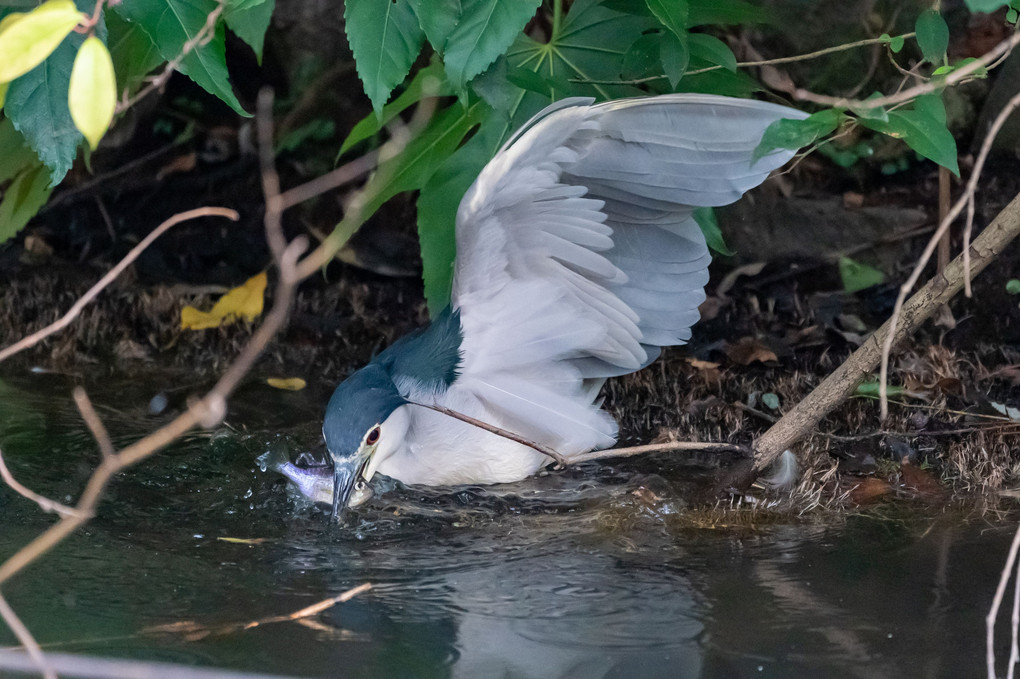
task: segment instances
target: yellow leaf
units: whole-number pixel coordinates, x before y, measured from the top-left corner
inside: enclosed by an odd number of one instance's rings
[[[218,300],[210,312],[203,312],[190,306],[183,308],[181,314],[181,328],[187,330],[197,330],[218,327],[232,323],[242,318],[251,322],[262,313],[265,289],[268,280],[264,272],[253,277],[240,286],[229,291]]]
[[[217,537],[217,540],[233,544],[257,545],[269,542],[269,538],[247,538],[225,537]]]
[[[8,82],[28,72],[43,62],[84,18],[71,0],[49,0],[30,12],[16,17],[12,20],[8,16],[0,28],[0,82]]]
[[[68,97],[68,103],[70,114],[75,125],[88,141],[92,149],[95,149],[111,123],[116,107],[116,84],[112,58],[105,44],[97,36],[90,36],[80,47],[74,62],[70,78]]]
[[[3,108],[8,87],[9,83],[0,83],[0,109]]]
[[[304,389],[306,386],[306,382],[301,378],[293,377],[291,378],[269,378],[266,380],[269,385],[277,389],[293,391],[298,391]]]

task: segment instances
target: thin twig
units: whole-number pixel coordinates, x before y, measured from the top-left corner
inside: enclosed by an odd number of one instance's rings
[[[201,217],[212,216],[224,217],[236,222],[239,218],[238,212],[230,209],[217,207],[203,207],[176,214],[162,223],[133,248],[129,253],[78,300],[64,316],[42,329],[5,348],[0,351],[0,362],[38,343],[50,335],[67,327],[94,298],[126,269],[148,246],[169,229],[182,222]]]
[[[990,51],[976,60],[954,70],[945,76],[901,91],[893,95],[864,100],[853,99],[820,95],[805,89],[799,88],[790,93],[795,100],[808,101],[821,105],[836,108],[878,108],[906,102],[924,94],[928,94],[959,83],[980,70],[989,68],[991,63],[1020,43],[1020,32],[1014,32],[1011,36],[997,45]]]
[[[5,598],[0,593],[0,616],[20,641],[36,667],[45,679],[57,679],[57,675],[46,659],[34,637],[7,602]]]
[[[1018,632],[1020,632],[1020,564],[1018,564],[1014,581],[1014,588],[1013,605],[1011,619],[1011,642],[1007,673],[1007,679],[1014,679],[1015,667],[1020,657],[1020,647],[1018,647]]]
[[[6,464],[2,452],[0,452],[0,478],[14,491],[23,497],[36,503],[43,511],[55,513],[65,516],[71,516],[77,513],[75,509],[67,506],[38,494],[26,487],[15,479]]]
[[[72,395],[82,417],[97,443],[104,457],[112,457],[115,453],[115,449],[105,427],[95,411],[84,389],[80,386],[73,389]]]
[[[986,666],[988,679],[996,679],[995,665],[994,638],[995,623],[1005,590],[1017,558],[1017,554],[1020,549],[1020,527],[1018,527],[1010,547],[1005,565],[1002,570],[991,607],[986,617]]]
[[[533,449],[551,458],[561,467],[565,466],[569,463],[568,459],[553,449],[505,429],[445,407],[433,404],[411,401],[410,404],[430,409],[489,432],[516,442]]]
[[[754,453],[748,446],[737,444],[718,442],[683,442],[677,441],[626,447],[597,450],[572,456],[568,459],[570,464],[620,457],[627,457],[657,452],[678,451],[704,451],[740,453],[749,457]]]
[[[1006,120],[1020,104],[1020,92],[1012,97],[995,119],[983,143],[964,192],[942,220],[926,246],[908,280],[901,285],[893,311],[888,323],[890,328],[883,341],[880,368],[880,419],[885,420],[888,415],[888,368],[892,346],[906,297],[915,286],[932,254],[937,247],[943,235],[965,206],[973,200],[990,149],[999,131]],[[965,240],[963,252],[963,281],[969,281],[972,275],[969,233],[965,233]]]
[[[207,16],[205,24],[192,38],[185,42],[179,55],[167,63],[159,75],[153,77],[145,87],[141,89],[132,97],[119,102],[115,112],[120,113],[132,107],[139,101],[154,91],[163,87],[172,75],[180,66],[184,59],[192,50],[209,42],[214,36],[217,23],[224,9],[225,0],[219,0],[216,7]]]
[[[886,38],[869,38],[853,42],[826,48],[816,51],[799,55],[763,60],[736,62],[736,68],[748,68],[812,60],[826,55],[875,44],[886,43],[890,40]],[[570,79],[570,82],[597,85],[613,85],[628,84],[633,85],[665,79],[665,74],[643,78],[623,81],[617,80]],[[697,75],[726,68],[722,65],[715,65],[708,67],[686,71],[683,76]],[[915,37],[915,33],[911,32],[898,37],[909,38]]]

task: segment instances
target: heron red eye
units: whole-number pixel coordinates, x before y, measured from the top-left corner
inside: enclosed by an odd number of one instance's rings
[[[377,425],[367,434],[366,441],[369,445],[373,445],[377,443],[380,437],[381,431],[380,427]]]

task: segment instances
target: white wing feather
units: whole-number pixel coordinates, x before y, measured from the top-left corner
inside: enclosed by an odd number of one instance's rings
[[[633,372],[656,358],[660,347],[686,342],[698,317],[710,256],[701,232],[691,215],[695,207],[730,204],[792,157],[793,151],[776,151],[752,164],[752,154],[768,125],[780,118],[804,118],[803,113],[773,104],[705,95],[677,94],[592,105],[589,99],[561,102],[537,115],[486,167],[462,200],[458,213],[453,305],[460,311],[464,335],[462,369],[456,387],[470,391],[507,428],[558,447],[565,454],[609,446],[615,442],[616,425],[594,402],[597,384],[605,377]]]

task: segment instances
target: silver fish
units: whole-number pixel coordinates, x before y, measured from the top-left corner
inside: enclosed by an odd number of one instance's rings
[[[270,451],[257,458],[262,470],[270,469],[283,475],[292,483],[303,496],[316,503],[332,504],[333,488],[333,475],[332,468],[328,466],[298,467],[287,458]],[[369,501],[373,496],[372,487],[362,478],[358,478],[347,507],[355,507]]]

